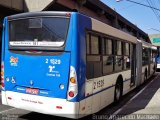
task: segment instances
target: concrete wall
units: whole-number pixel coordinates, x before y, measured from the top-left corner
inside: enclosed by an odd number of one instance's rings
[[[8,8],[12,9],[12,8],[16,10],[23,11],[27,12],[40,11],[42,10],[46,7],[51,3],[55,1],[56,0],[0,0],[0,5]]]
[[[0,0],[0,5],[10,8],[11,8],[22,11],[23,9],[23,0]]]
[[[54,0],[24,0],[24,11],[27,12],[40,11],[42,10],[50,4],[50,3],[56,1]]]

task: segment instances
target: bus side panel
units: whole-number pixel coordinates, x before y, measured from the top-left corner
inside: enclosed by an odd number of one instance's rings
[[[85,97],[85,88],[86,72],[86,32],[87,30],[91,30],[92,26],[92,23],[90,18],[86,16],[79,14],[78,17],[78,31],[79,29],[78,34],[79,32],[78,36],[78,40],[77,44],[79,47],[78,49],[80,58],[79,61],[78,66],[79,64],[78,75],[78,83],[79,87],[78,85],[79,97],[79,101],[84,99]]]

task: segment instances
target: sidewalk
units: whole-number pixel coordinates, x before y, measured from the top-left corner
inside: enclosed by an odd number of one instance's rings
[[[158,74],[150,84],[149,82],[149,85],[137,96],[132,100],[127,103],[118,113],[117,115],[128,115],[126,116],[132,115],[130,116],[135,115],[144,115],[151,114],[149,115],[158,114],[160,118],[160,73],[155,73]]]

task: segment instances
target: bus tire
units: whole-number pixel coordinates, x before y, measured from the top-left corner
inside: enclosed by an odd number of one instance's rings
[[[123,84],[124,83],[120,81],[122,80],[117,80],[115,87],[114,100],[115,104],[116,102],[117,104],[118,100],[119,102],[122,97]]]

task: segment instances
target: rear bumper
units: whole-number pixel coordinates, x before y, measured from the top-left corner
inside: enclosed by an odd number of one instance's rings
[[[79,102],[70,102],[65,99],[53,98],[39,96],[26,94],[19,93],[8,91],[2,91],[2,104],[3,104],[15,107],[16,108],[24,109],[26,110],[33,111],[46,114],[71,118],[78,118],[79,104]],[[58,108],[56,107],[59,106]]]

